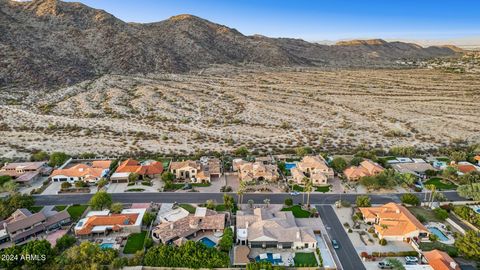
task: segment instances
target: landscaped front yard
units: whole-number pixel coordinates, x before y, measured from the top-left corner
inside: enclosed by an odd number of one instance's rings
[[[422,249],[424,251],[429,251],[435,249],[437,249],[446,252],[451,256],[455,257],[458,255],[458,251],[456,247],[448,245],[442,243],[437,241],[438,242],[421,242],[419,243],[420,249]]]
[[[435,186],[437,190],[453,190],[457,189],[457,185],[447,180],[444,180],[440,178],[432,178],[423,183],[425,184],[423,185],[433,185]]]
[[[84,213],[88,206],[86,205],[72,205],[67,208],[67,212],[70,214],[71,218],[73,221],[77,221],[82,215]]]
[[[432,210],[428,209],[418,206],[414,207],[408,207],[408,210],[421,221],[419,217],[423,217],[425,220],[425,222],[442,222],[442,220],[438,219],[435,215],[435,214]]]
[[[309,252],[311,253],[295,253],[294,259],[295,267],[313,267],[318,266],[318,263],[315,256],[313,252]]]
[[[143,231],[139,233],[132,234],[128,237],[127,242],[124,248],[123,253],[128,254],[134,254],[137,250],[143,250],[146,233],[146,231]]]
[[[321,192],[329,192],[330,190],[331,185],[326,185],[328,186],[318,186],[314,187],[314,191]],[[302,192],[304,191],[304,187],[296,184],[292,187],[293,190],[298,192]]]
[[[179,206],[183,208],[188,211],[188,212],[193,214],[194,212],[195,214],[196,208],[190,204],[180,204]]]
[[[280,211],[291,211],[293,215],[297,218],[306,218],[310,217],[310,212],[301,208],[302,207],[298,205],[294,205],[294,206],[284,208]]]

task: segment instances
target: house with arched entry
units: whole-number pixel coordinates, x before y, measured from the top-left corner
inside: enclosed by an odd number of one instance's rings
[[[266,164],[259,162],[242,162],[236,161],[234,167],[238,172],[239,180],[248,182],[255,181],[262,181],[275,182],[279,180],[279,176],[278,169],[276,165]]]

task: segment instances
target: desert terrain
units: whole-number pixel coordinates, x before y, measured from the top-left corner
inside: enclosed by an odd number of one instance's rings
[[[428,69],[341,69],[238,67],[216,65],[204,70],[180,74],[162,74],[137,76],[107,75],[72,86],[46,92],[30,92],[21,98],[11,99],[6,90],[0,98],[9,100],[0,110],[0,155],[6,157],[28,156],[32,150],[62,151],[73,154],[88,152],[108,155],[148,153],[183,154],[204,150],[227,151],[243,146],[262,152],[280,152],[299,146],[308,145],[318,149],[341,152],[360,146],[384,148],[395,146],[414,145],[419,148],[426,149],[459,142],[480,143],[480,77],[475,74],[460,74]]]

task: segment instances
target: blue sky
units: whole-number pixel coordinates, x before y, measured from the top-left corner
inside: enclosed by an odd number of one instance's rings
[[[258,34],[274,37],[285,37],[302,38],[310,41],[361,38],[410,39],[449,39],[465,37],[480,37],[480,0],[459,0],[455,1],[433,0],[404,0],[400,1],[390,0],[360,0],[354,1],[316,0],[239,0],[235,1],[219,0],[79,0],[90,7],[103,9],[121,19],[130,22],[152,22],[166,19],[171,16],[186,13],[196,15],[205,19],[232,27],[247,35]]]

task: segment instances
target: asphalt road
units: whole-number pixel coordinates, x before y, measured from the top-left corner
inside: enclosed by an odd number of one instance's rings
[[[112,193],[111,195],[114,202],[129,203],[151,202],[160,203],[171,202],[186,203],[203,203],[209,199],[215,200],[220,204],[223,200],[223,193],[201,193],[197,192],[187,193],[165,192],[152,193],[138,192],[140,193],[130,192],[124,193]],[[54,205],[77,204],[83,204],[88,202],[93,194],[63,194],[61,195],[34,195],[36,205]],[[310,196],[310,204],[333,204],[340,199],[349,201],[353,204],[357,196],[363,194],[328,194],[312,193]],[[289,193],[252,193],[244,195],[243,202],[246,203],[251,199],[256,203],[262,203],[266,198],[270,199],[270,203],[275,204],[279,204],[284,202],[285,198],[292,197]],[[366,194],[370,196],[372,204],[381,204],[391,202],[400,202],[401,193],[394,193],[390,194]],[[449,192],[443,192],[449,201],[462,201],[466,200],[458,195],[454,190]],[[302,203],[302,195],[293,196],[294,203]],[[423,201],[424,197],[424,193],[414,193]],[[234,193],[228,193],[236,198],[238,196]]]
[[[317,205],[316,207],[325,226],[330,239],[335,239],[339,244],[339,248],[335,250],[336,253],[341,263],[343,270],[361,270],[366,269],[363,264],[355,249],[348,236],[343,226],[339,220],[331,205]]]

